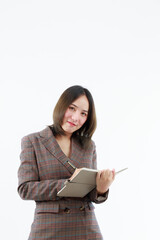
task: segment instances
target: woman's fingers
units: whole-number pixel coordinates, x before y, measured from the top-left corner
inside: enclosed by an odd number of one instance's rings
[[[76,175],[80,172],[81,168],[76,168],[73,174],[70,178],[69,180],[71,181]]]
[[[97,189],[98,193],[102,193],[101,194],[105,193],[108,189],[109,187],[112,183],[115,178],[115,169],[111,170],[108,169],[104,170],[100,170],[97,175],[96,181],[97,185]]]

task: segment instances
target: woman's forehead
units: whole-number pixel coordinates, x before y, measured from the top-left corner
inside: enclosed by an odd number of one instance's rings
[[[84,95],[82,96],[81,96],[72,102],[71,104],[80,109],[84,111],[88,112],[89,108],[89,102],[86,96]]]

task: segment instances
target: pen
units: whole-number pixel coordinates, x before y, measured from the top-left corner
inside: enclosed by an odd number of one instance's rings
[[[126,168],[122,169],[116,172],[115,174],[117,174],[123,171],[128,169],[129,168]]]
[[[76,168],[68,159],[67,162],[73,169],[77,169]],[[126,168],[122,169],[116,172],[115,174],[118,174],[123,171],[128,169],[129,168]]]
[[[67,160],[68,164],[74,169],[76,169],[76,168],[71,162]]]

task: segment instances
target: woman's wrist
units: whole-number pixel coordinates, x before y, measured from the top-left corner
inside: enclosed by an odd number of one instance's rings
[[[99,191],[97,188],[97,194],[98,196],[102,196],[105,195],[108,190],[108,189],[105,191]]]

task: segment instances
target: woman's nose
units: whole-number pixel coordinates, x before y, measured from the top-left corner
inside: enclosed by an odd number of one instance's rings
[[[75,111],[72,115],[72,119],[74,122],[78,121],[79,117],[79,115],[78,111]]]

